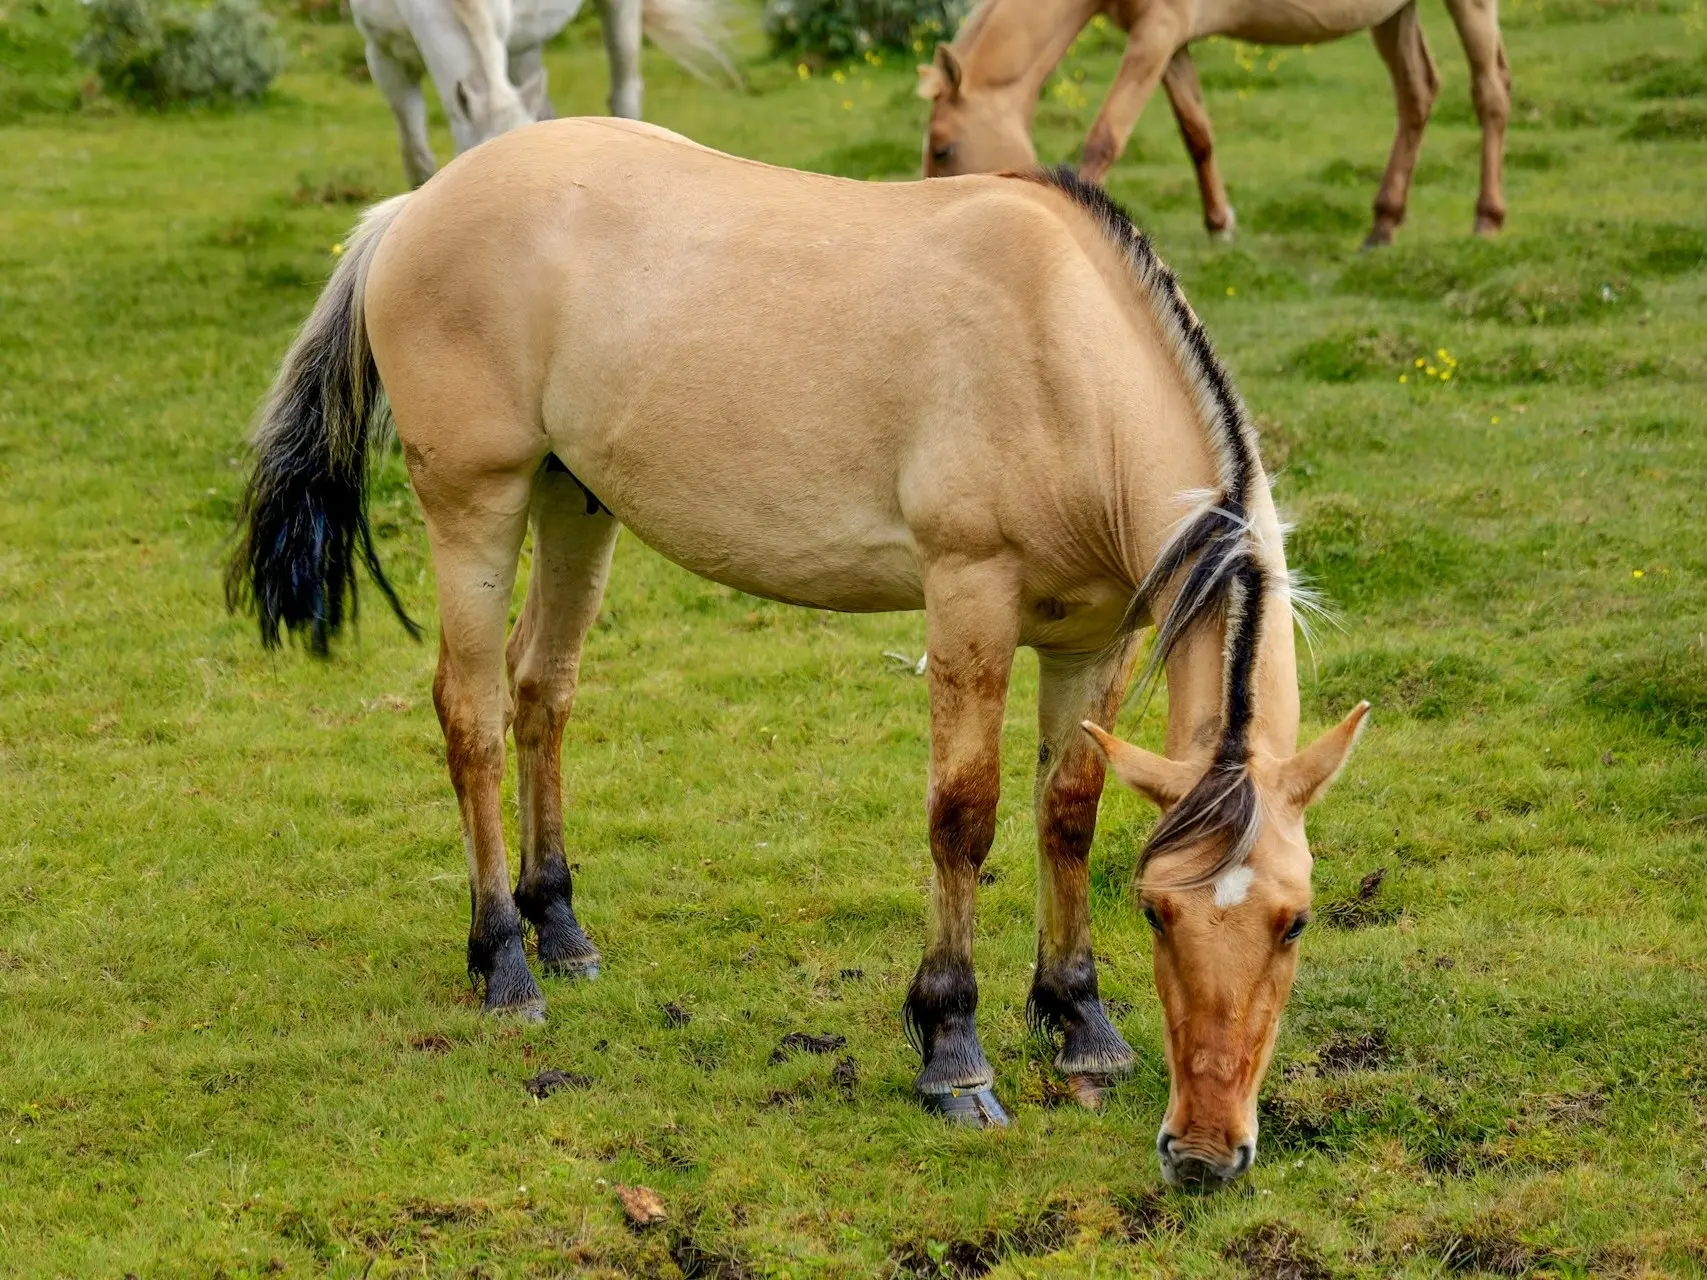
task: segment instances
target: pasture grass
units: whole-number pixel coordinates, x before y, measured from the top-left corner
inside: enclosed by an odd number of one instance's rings
[[[0,90],[0,1050],[0,1271],[18,1275],[693,1275],[1646,1276],[1707,1274],[1707,562],[1700,537],[1707,295],[1699,3],[1515,0],[1507,24],[1517,88],[1504,238],[1470,240],[1478,143],[1463,60],[1439,6],[1424,9],[1444,84],[1409,219],[1392,251],[1357,252],[1392,119],[1384,72],[1366,41],[1256,54],[1217,41],[1198,51],[1241,232],[1229,248],[1203,240],[1192,177],[1162,103],[1153,104],[1111,183],[1177,266],[1259,418],[1300,563],[1343,611],[1301,672],[1308,730],[1371,697],[1375,727],[1312,825],[1319,915],[1264,1095],[1260,1161],[1239,1192],[1194,1199],[1161,1188],[1150,1147],[1167,1091],[1146,935],[1126,889],[1151,814],[1130,795],[1109,793],[1094,858],[1093,903],[1104,993],[1140,1064],[1102,1115],[1065,1108],[1022,1012],[1032,956],[1031,660],[1014,677],[999,833],[980,907],[981,1030],[1016,1125],[1006,1134],[950,1131],[915,1108],[897,1010],[919,950],[926,901],[924,684],[885,652],[920,653],[919,616],[828,617],[738,596],[623,540],[565,753],[579,909],[606,956],[596,984],[550,984],[543,1028],[482,1020],[463,978],[464,863],[429,694],[433,655],[375,612],[330,663],[266,653],[219,605],[218,570],[240,481],[242,428],[361,202],[400,186],[392,128],[347,26],[287,22],[294,62],[261,110],[138,115],[86,100],[62,45],[78,26],[70,0],[5,1]],[[749,32],[745,93],[708,91],[648,54],[651,118],[739,154],[871,179],[911,172],[923,123],[910,65],[811,74],[763,59]],[[1093,36],[1072,52],[1038,116],[1045,159],[1071,154],[1119,50]],[[383,554],[418,617],[434,607],[420,521],[394,461],[375,497]],[[579,23],[549,55],[559,111],[599,111],[606,83],[595,27]],[[626,1228],[613,1185],[654,1187],[671,1218],[644,1235]],[[793,1031],[845,1036],[844,1049],[771,1058]],[[541,1100],[523,1082],[550,1067],[574,1078]],[[1122,728],[1157,742],[1159,710]]]

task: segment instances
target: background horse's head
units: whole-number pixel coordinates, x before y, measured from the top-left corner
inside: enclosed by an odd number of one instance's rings
[[[1140,905],[1153,931],[1154,975],[1163,1009],[1171,1098],[1156,1142],[1163,1175],[1171,1183],[1219,1183],[1244,1175],[1256,1157],[1258,1091],[1269,1063],[1298,962],[1298,941],[1310,918],[1312,860],[1305,833],[1304,810],[1323,795],[1349,756],[1369,705],[1364,703],[1315,743],[1287,759],[1255,753],[1247,766],[1254,789],[1254,838],[1247,853],[1227,868],[1223,837],[1188,843],[1139,865]],[[1086,723],[1119,779],[1169,813],[1197,788],[1214,764],[1174,760],[1125,743]]]
[[[933,104],[922,157],[925,178],[1034,168],[1038,159],[1028,130],[1029,110],[1016,110],[1007,93],[992,87],[969,84],[958,56],[948,44],[938,44],[933,63],[919,67],[918,95]]]

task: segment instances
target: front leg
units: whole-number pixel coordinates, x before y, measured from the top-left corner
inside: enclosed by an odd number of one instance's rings
[[[1129,33],[1128,43],[1111,89],[1086,140],[1079,174],[1088,181],[1100,183],[1121,154],[1142,111],[1155,90],[1181,42],[1174,24],[1165,12],[1148,13]]]
[[[1083,1105],[1096,1108],[1113,1079],[1131,1071],[1134,1053],[1106,1016],[1099,994],[1088,906],[1088,860],[1105,773],[1103,760],[1079,725],[1087,718],[1109,728],[1128,684],[1137,646],[1131,642],[1119,656],[1108,659],[1040,652],[1039,720],[1040,736],[1035,803],[1039,841],[1038,958],[1028,1007],[1034,1024],[1063,1039],[1055,1066],[1067,1077],[1072,1095]]]
[[[366,60],[373,80],[392,109],[397,126],[404,169],[411,188],[417,188],[426,182],[436,170],[436,160],[429,141],[426,107],[422,91],[420,74],[394,59],[370,39],[366,45]]]
[[[958,1121],[986,1126],[1004,1126],[1007,1118],[992,1092],[993,1072],[979,1044],[976,1029],[977,986],[971,951],[978,874],[993,841],[1000,776],[999,744],[1008,682],[1017,634],[1017,591],[1005,566],[981,563],[926,572],[928,673],[931,716],[931,764],[928,815],[933,870],[930,932],[926,951],[906,997],[904,1016],[911,1038],[923,1056],[923,1067],[915,1086],[925,1106]]]
[[[611,79],[609,105],[612,116],[641,119],[643,85],[640,67],[640,59],[643,30],[643,0],[599,0],[604,38]]]

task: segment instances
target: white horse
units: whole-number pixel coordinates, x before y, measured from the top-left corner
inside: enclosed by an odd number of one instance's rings
[[[374,81],[388,101],[398,124],[404,169],[411,185],[419,187],[437,168],[428,135],[421,79],[430,75],[447,114],[458,154],[503,132],[552,116],[541,49],[577,15],[584,0],[351,0],[352,16],[366,43],[366,60]],[[734,79],[736,74],[723,47],[719,0],[597,0],[611,72],[610,113],[637,120],[641,114],[640,45],[644,33],[692,73],[707,79],[714,69]]]

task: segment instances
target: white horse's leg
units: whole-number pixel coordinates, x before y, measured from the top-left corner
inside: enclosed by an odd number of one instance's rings
[[[547,72],[543,62],[541,47],[537,45],[520,53],[512,53],[509,58],[508,71],[511,82],[517,87],[525,107],[536,120],[548,120],[556,117],[547,92]]]
[[[611,74],[610,109],[612,116],[641,119],[642,91],[640,56],[642,37],[642,0],[599,0],[603,32]]]
[[[397,122],[403,164],[410,187],[418,187],[427,181],[436,170],[436,160],[429,141],[426,108],[422,92],[420,75],[391,57],[370,40],[366,45],[366,60],[373,80],[388,102]]]

